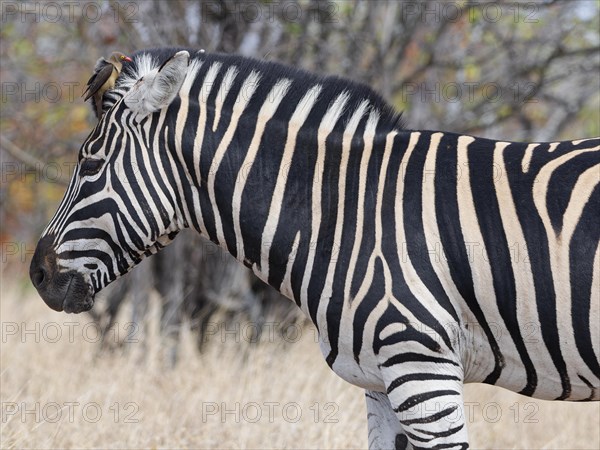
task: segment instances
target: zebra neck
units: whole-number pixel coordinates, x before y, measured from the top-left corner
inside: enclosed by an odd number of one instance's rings
[[[302,263],[306,263],[311,243],[317,248],[310,251],[329,258],[338,246],[331,231],[344,197],[336,188],[344,179],[339,166],[358,167],[363,147],[360,136],[365,135],[372,144],[376,134],[384,135],[399,124],[399,116],[376,94],[366,87],[331,77],[316,77],[272,63],[217,55],[193,60],[176,101],[172,103],[165,118],[174,141],[168,144],[185,173],[179,179],[190,186],[180,188],[186,201],[181,209],[186,223],[226,249],[265,280],[288,296],[299,289],[292,280],[303,278],[304,268],[294,264],[296,250]]]
[[[362,162],[367,167],[369,162],[361,156],[365,150],[364,142],[341,129],[324,133],[319,127],[324,119],[316,122],[314,127],[293,117],[293,112],[299,110],[310,111],[312,105],[306,102],[292,110],[292,118],[285,114],[274,114],[278,103],[270,104],[258,112],[239,110],[223,105],[190,105],[189,114],[198,118],[197,130],[182,130],[182,158],[186,165],[189,179],[193,181],[197,197],[190,197],[188,209],[194,212],[190,224],[254,271],[257,276],[300,304],[302,297],[306,297],[307,287],[302,289],[303,280],[308,277],[310,261],[314,264],[328,263],[340,249],[339,236],[335,232],[337,218],[344,206],[344,194],[337,189],[344,184],[348,171],[355,178]],[[374,121],[367,132],[372,133],[368,146],[379,162],[382,156],[387,134],[375,135]],[[364,106],[357,117],[370,118]],[[363,120],[359,132],[365,132],[367,120]],[[315,92],[304,97],[316,99]],[[366,178],[366,171],[362,170],[360,175]]]

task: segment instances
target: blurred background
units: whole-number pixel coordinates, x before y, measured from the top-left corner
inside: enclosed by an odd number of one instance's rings
[[[403,115],[406,128],[450,131],[513,141],[551,141],[600,136],[600,1],[544,1],[524,3],[504,2],[322,1],[147,0],[143,1],[38,2],[2,1],[0,41],[1,102],[0,107],[0,155],[2,183],[0,194],[2,303],[10,292],[32,302],[42,302],[33,294],[27,274],[29,262],[42,229],[57,208],[77,158],[78,149],[96,122],[91,108],[80,96],[98,58],[117,50],[128,54],[144,48],[179,45],[279,61],[320,73],[341,75],[365,83],[383,94]],[[183,234],[173,244],[101,294],[90,318],[106,331],[123,315],[136,324],[147,322],[151,297],[158,305],[158,334],[167,349],[163,364],[177,365],[182,324],[201,351],[216,320],[233,328],[242,321],[255,322],[251,341],[259,340],[264,323],[276,323],[277,334],[307,324],[293,305],[212,244],[191,233]],[[121,346],[123,342],[112,341],[103,347]]]

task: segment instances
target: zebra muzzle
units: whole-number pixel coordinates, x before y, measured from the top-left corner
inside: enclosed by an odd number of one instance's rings
[[[74,270],[63,272],[58,271],[57,256],[52,246],[53,236],[45,236],[39,241],[30,265],[30,279],[45,303],[52,309],[56,311],[64,311],[68,313],[77,313],[89,310],[94,305],[94,291],[86,281],[84,275]]]

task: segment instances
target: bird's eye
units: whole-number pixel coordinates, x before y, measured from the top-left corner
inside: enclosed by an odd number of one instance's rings
[[[81,162],[80,169],[80,176],[89,176],[97,174],[100,170],[104,164],[104,160],[98,159],[94,159],[86,158]]]

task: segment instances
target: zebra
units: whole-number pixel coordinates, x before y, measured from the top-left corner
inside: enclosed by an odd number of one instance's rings
[[[42,233],[30,265],[30,276],[41,297],[53,310],[77,313],[91,309],[95,293],[171,242],[182,228],[192,228],[230,252],[260,278],[294,301],[317,327],[321,352],[330,368],[343,379],[366,390],[369,448],[469,448],[462,391],[465,382],[483,382],[544,400],[599,401],[600,227],[600,138],[544,143],[498,141],[454,133],[404,129],[400,114],[369,87],[340,77],[318,75],[268,61],[182,48],[140,50],[124,68],[114,89],[104,95],[102,116],[80,150],[78,164],[58,210]]]

